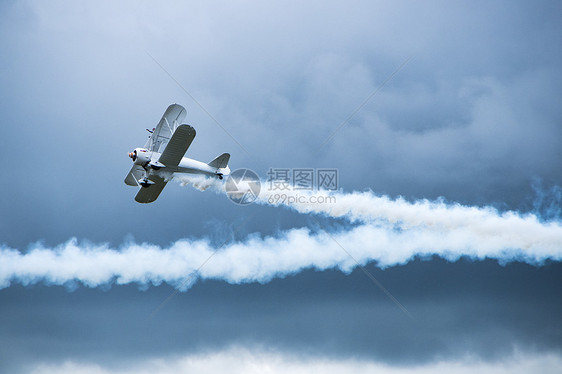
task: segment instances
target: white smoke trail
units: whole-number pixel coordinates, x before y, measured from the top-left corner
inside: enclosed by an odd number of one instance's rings
[[[197,277],[219,279],[232,283],[255,282],[266,282],[273,278],[295,273],[307,268],[324,269],[337,268],[347,273],[360,264],[376,261],[378,266],[383,267],[406,263],[416,256],[438,255],[451,261],[466,256],[477,259],[492,258],[505,262],[518,260],[538,264],[548,259],[562,261],[562,225],[560,221],[542,222],[534,215],[521,215],[515,212],[500,213],[492,208],[468,207],[440,202],[420,201],[413,203],[400,199],[395,200],[369,192],[351,193],[318,191],[313,193],[285,191],[285,200],[275,198],[281,194],[265,190],[256,202],[276,206],[282,205],[303,213],[314,213],[334,217],[343,217],[359,225],[343,231],[334,233],[323,232],[313,233],[307,229],[293,229],[279,235],[262,238],[255,234],[244,241],[232,243],[216,249],[206,240],[180,240],[168,248],[145,244],[129,244],[115,250],[104,245],[79,244],[75,239],[54,248],[35,247],[26,253],[0,246],[0,288],[9,286],[11,282],[28,284],[42,281],[59,285],[77,281],[92,287],[113,282],[119,284],[136,283],[148,285],[164,282],[186,289],[191,284],[182,284],[188,276],[197,271]],[[182,184],[191,183],[197,188],[222,191],[222,184],[214,179],[196,178],[177,178]],[[206,262],[211,255],[212,261]]]
[[[510,249],[533,250],[540,248],[551,252],[562,249],[562,226],[560,221],[541,222],[535,214],[522,215],[516,212],[510,211],[501,214],[493,207],[468,207],[456,204],[423,200],[411,203],[401,199],[393,200],[386,196],[378,196],[370,192],[356,192],[350,193],[319,191],[314,192],[290,191],[267,191],[261,193],[258,202],[262,204],[282,205],[303,213],[316,213],[335,218],[340,217],[359,222],[384,224],[395,229],[406,230],[418,228],[424,231],[445,234],[451,231],[463,232],[467,239],[482,242],[495,243]]]
[[[256,203],[264,205],[281,206],[292,209],[304,214],[311,213],[321,214],[334,218],[345,218],[353,222],[389,224],[402,230],[417,227],[435,231],[463,230],[474,237],[486,237],[504,241],[506,247],[524,249],[537,246],[560,247],[562,240],[562,226],[560,221],[543,222],[534,214],[521,215],[520,213],[511,211],[500,213],[493,207],[478,207],[464,206],[456,203],[450,204],[440,201],[420,200],[412,203],[400,198],[393,200],[386,196],[378,196],[371,192],[358,192],[346,193],[321,190],[315,191],[275,190],[262,188]],[[178,178],[183,186],[192,182],[194,187],[204,191],[210,187],[217,192],[225,193],[223,184],[214,178],[183,176]],[[262,180],[262,187],[267,184]]]
[[[450,235],[454,233],[465,238],[467,245],[467,255],[471,255],[468,243],[479,243],[480,251],[492,250],[492,248],[502,248],[508,252],[519,251],[524,258],[528,253],[533,259],[554,257],[562,251],[562,225],[560,221],[543,222],[534,214],[521,215],[520,213],[511,211],[500,213],[493,207],[473,207],[436,201],[420,200],[412,203],[400,198],[393,200],[386,196],[378,196],[371,192],[359,192],[345,193],[338,191],[297,191],[290,189],[279,190],[262,188],[256,203],[264,205],[281,206],[295,210],[301,213],[312,213],[321,214],[334,218],[342,217],[354,222],[361,222],[365,224],[375,224],[388,230],[400,230],[403,237],[406,232],[414,229],[437,237]],[[205,183],[217,192],[224,192],[224,185],[215,179],[204,178]],[[269,185],[284,185],[270,180]],[[268,182],[262,181],[262,186],[267,186]]]
[[[190,184],[195,188],[201,191],[204,191],[210,188],[216,192],[224,192],[223,183],[215,178],[207,177],[203,175],[176,174],[175,174],[174,179],[182,186],[186,186]]]
[[[198,271],[199,278],[221,279],[231,283],[254,282],[264,282],[309,268],[319,269],[338,268],[345,272],[351,271],[356,265],[355,259],[362,265],[374,260],[382,267],[405,263],[413,257],[436,254],[450,260],[457,260],[461,255],[480,259],[493,258],[503,261],[518,260],[536,263],[549,259],[560,261],[562,257],[562,240],[555,246],[541,245],[540,241],[528,248],[522,249],[505,243],[509,238],[473,237],[467,230],[457,229],[440,232],[419,227],[403,230],[394,230],[388,225],[367,223],[346,231],[331,234],[324,232],[314,234],[306,229],[293,229],[278,237],[251,237],[245,241],[232,243],[219,250],[207,264]],[[9,248],[0,249],[0,287],[7,287],[12,280],[25,284],[42,281],[58,285],[73,281],[78,281],[92,287],[114,281],[118,284],[136,283],[143,284],[158,284],[164,281],[177,287],[214,253],[215,249],[205,240],[180,240],[167,249],[145,244],[131,244],[117,250],[105,246],[81,245],[74,239],[56,248],[36,248],[24,254]],[[343,252],[339,243],[347,250]]]

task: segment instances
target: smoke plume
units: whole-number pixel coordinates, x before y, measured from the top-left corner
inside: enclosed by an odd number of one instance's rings
[[[501,262],[518,261],[540,264],[546,260],[560,261],[562,257],[562,225],[560,221],[543,222],[536,214],[523,215],[512,211],[501,213],[491,207],[473,207],[428,200],[409,202],[402,199],[392,199],[369,192],[355,192],[351,193],[319,191],[307,193],[288,192],[284,195],[265,190],[258,198],[257,203],[293,209],[304,214],[320,214],[329,217],[340,217],[355,223],[346,229],[334,232],[322,231],[313,232],[305,228],[288,230],[277,235],[264,237],[255,234],[242,241],[230,243],[218,248],[205,239],[193,240],[180,240],[166,248],[148,244],[129,243],[119,248],[80,243],[75,238],[52,249],[37,245],[25,253],[8,247],[0,248],[0,287],[8,287],[12,281],[27,284],[40,282],[61,285],[78,282],[91,287],[109,283],[155,285],[165,282],[181,289],[187,289],[197,278],[220,279],[231,283],[266,282],[275,277],[283,277],[311,267],[320,270],[335,268],[347,273],[359,265],[374,262],[381,268],[405,263],[417,256],[437,255],[452,261],[464,256],[476,259],[493,258]],[[221,191],[222,185],[210,180],[181,179],[180,183],[194,183],[197,188]]]

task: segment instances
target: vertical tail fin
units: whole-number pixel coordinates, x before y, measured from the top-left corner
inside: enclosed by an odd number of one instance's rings
[[[214,168],[220,169],[221,168],[226,168],[228,164],[230,158],[230,154],[228,153],[223,153],[223,154],[217,157],[208,163],[208,165]]]

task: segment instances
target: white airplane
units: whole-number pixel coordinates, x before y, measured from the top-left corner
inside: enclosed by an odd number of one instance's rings
[[[220,179],[230,174],[230,169],[228,165],[230,154],[224,153],[208,163],[197,161],[184,156],[197,133],[192,126],[185,124],[180,124],[186,116],[186,109],[177,104],[172,104],[167,109],[159,123],[152,131],[148,130],[151,134],[144,148],[135,148],[128,156],[133,160],[134,165],[125,179],[127,185],[141,187],[134,199],[140,203],[149,203],[155,201],[169,180],[173,177],[174,173],[188,173],[216,177]]]

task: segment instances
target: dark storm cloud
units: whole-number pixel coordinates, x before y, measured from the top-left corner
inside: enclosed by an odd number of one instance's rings
[[[71,293],[59,287],[36,286],[24,290],[17,286],[0,291],[2,370],[25,367],[24,362],[61,362],[67,359],[89,362],[103,361],[113,367],[135,361],[140,357],[159,357],[189,352],[212,351],[239,344],[252,347],[263,345],[286,352],[332,358],[360,358],[401,365],[414,365],[469,355],[492,361],[512,355],[517,348],[534,352],[559,352],[562,347],[560,308],[561,267],[559,263],[550,263],[541,268],[516,263],[502,266],[491,260],[475,263],[465,260],[450,264],[438,259],[426,259],[382,271],[372,266],[367,267],[411,313],[411,319],[391,302],[362,272],[358,270],[347,276],[337,271],[309,271],[264,285],[254,284],[235,286],[215,281],[207,281],[197,285],[188,292],[176,295],[151,318],[151,314],[172,291],[169,287],[152,288],[142,293],[131,286],[115,287],[107,291],[79,288]]]
[[[561,82],[557,4],[541,3],[526,6],[500,2],[476,9],[469,3],[383,4],[357,2],[341,7],[335,4],[277,5],[238,4],[235,8],[213,9],[200,4],[158,8],[149,4],[44,5],[33,2],[4,4],[1,40],[4,46],[1,113],[4,124],[5,153],[17,160],[18,172],[2,182],[2,208],[14,215],[2,219],[2,241],[18,248],[40,239],[54,245],[73,237],[119,244],[127,234],[148,241],[142,215],[147,214],[164,239],[151,239],[164,243],[189,235],[202,235],[212,220],[231,222],[248,213],[226,203],[224,199],[169,187],[156,207],[139,207],[131,201],[134,191],[121,183],[130,165],[125,153],[145,142],[144,128],[153,127],[168,104],[175,101],[188,107],[188,121],[199,133],[188,155],[206,161],[225,151],[232,152],[231,167],[250,167],[264,176],[269,167],[338,167],[343,189],[365,189],[412,198],[443,196],[466,203],[498,203],[510,208],[527,208],[533,176],[544,179],[547,188],[562,182],[558,161],[562,147],[561,112],[556,100]],[[414,57],[323,148],[319,146],[409,55]],[[149,51],[219,122],[245,149],[246,153],[150,59],[144,50]],[[260,215],[272,228],[278,220],[269,213]]]
[[[164,246],[184,237],[209,238],[215,244],[259,231],[263,236],[287,229],[315,225],[306,216],[280,209],[234,206],[222,196],[169,184],[156,204],[145,206],[133,202],[135,190],[122,184],[130,165],[127,151],[146,142],[145,129],[155,125],[169,103],[183,104],[198,135],[187,155],[206,162],[222,152],[231,152],[231,168],[250,167],[264,176],[269,167],[338,167],[343,190],[366,190],[412,199],[444,197],[450,201],[543,211],[545,218],[559,218],[559,187],[562,183],[562,113],[559,102],[562,79],[560,3],[547,1],[524,4],[498,0],[474,7],[473,2],[428,2],[267,3],[240,2],[218,6],[210,3],[82,3],[4,2],[0,6],[0,114],[4,173],[0,181],[0,243],[23,250],[37,240],[54,247],[72,237],[115,246],[131,238]],[[412,313],[411,321],[356,270],[350,277],[337,272],[307,272],[265,285],[232,286],[210,280],[175,298],[150,321],[147,317],[171,291],[167,286],[141,292],[128,285],[106,291],[80,288],[70,294],[62,287],[11,287],[0,291],[0,362],[3,371],[26,371],[25,364],[74,359],[123,365],[136,359],[218,349],[229,344],[263,344],[283,350],[339,357],[364,357],[394,364],[427,362],[442,357],[455,359],[468,353],[491,360],[509,356],[515,348],[560,354],[560,264],[537,268],[516,263],[502,267],[492,262],[447,264],[437,259],[384,270],[368,267]],[[248,152],[242,149],[145,54],[148,50]],[[354,115],[327,145],[322,144],[408,57],[414,57]],[[543,183],[537,194],[532,189],[534,179]],[[251,214],[248,224],[237,228]]]

